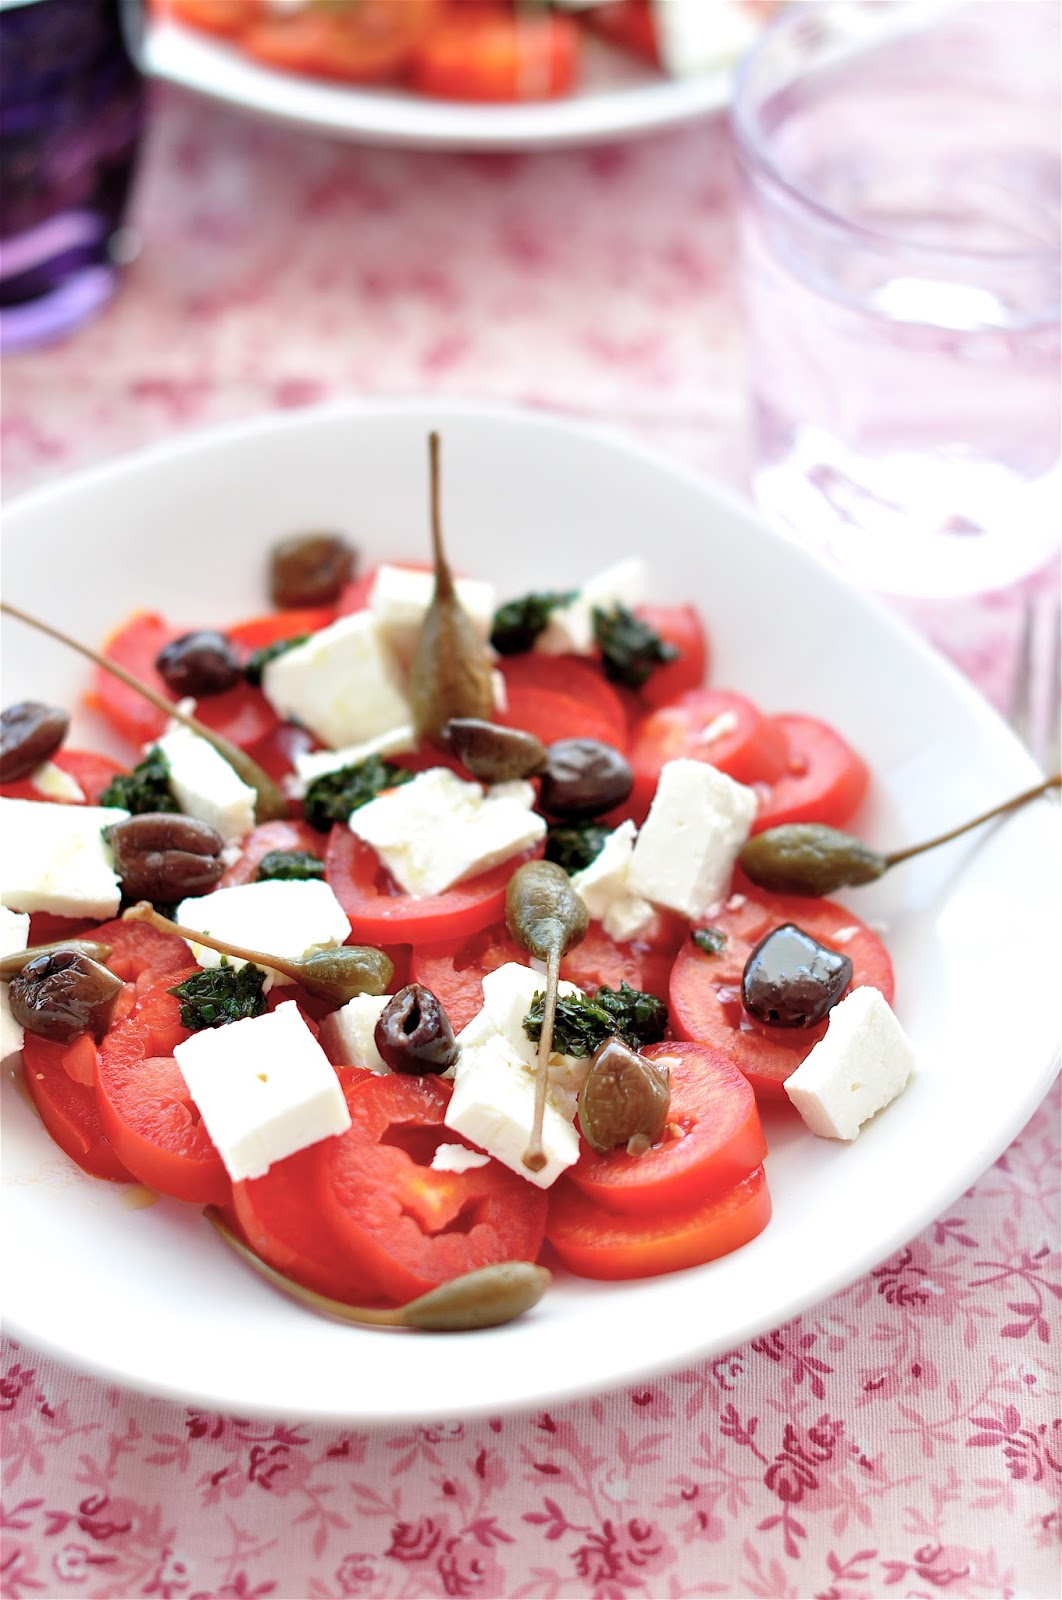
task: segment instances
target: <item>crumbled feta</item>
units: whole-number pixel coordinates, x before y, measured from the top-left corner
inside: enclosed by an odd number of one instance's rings
[[[226,845],[238,844],[255,826],[255,792],[207,740],[186,727],[179,725],[172,728],[151,747],[163,756],[168,766],[170,788],[183,813],[204,823],[215,830]]]
[[[410,706],[400,686],[397,663],[380,636],[371,613],[363,610],[341,618],[267,664],[262,675],[262,689],[278,715],[304,725],[324,744],[337,748],[366,742],[413,720]]]
[[[30,919],[28,914],[17,914],[4,907],[0,907],[0,957],[7,957],[27,949]],[[21,1051],[24,1031],[11,1012],[8,996],[7,984],[0,985],[0,1064],[4,1064]]]
[[[186,898],[179,904],[175,920],[182,925],[227,942],[287,960],[297,960],[343,944],[350,935],[350,923],[330,887],[321,880],[271,880],[217,889],[207,896]],[[226,963],[237,968],[247,964],[242,959],[223,955],[189,940],[196,962],[207,968]],[[269,978],[277,984],[287,984],[293,980],[267,968]]]
[[[532,1172],[522,1163],[534,1121],[535,1073],[502,1033],[493,1032],[480,1045],[462,1049],[456,1065],[453,1092],[444,1118],[445,1124],[534,1185],[546,1189],[579,1158],[579,1139],[574,1125],[557,1106],[551,1092],[547,1092],[543,1129],[543,1146],[547,1159],[541,1171]]]
[[[600,852],[589,865],[571,876],[572,887],[584,901],[591,918],[602,923],[606,933],[619,943],[627,942],[647,932],[655,919],[654,907],[645,899],[630,892],[629,875],[636,832],[633,821],[626,820],[609,834]]]
[[[110,850],[102,836],[102,829],[126,820],[131,814],[123,808],[59,805],[49,802],[2,798],[0,802],[0,905],[27,913],[45,911],[61,916],[106,919],[113,917],[120,903],[121,891]]]
[[[448,768],[432,768],[417,775],[412,781],[382,794],[352,814],[348,822],[352,832],[375,850],[401,887],[412,896],[428,896],[441,893],[457,882],[484,871],[529,848],[545,836],[546,822],[532,810],[534,791],[530,784],[519,782],[500,784],[484,792],[480,785],[460,779]]]
[[[82,803],[86,798],[85,793],[76,779],[53,762],[45,761],[32,770],[29,776],[31,784],[44,798],[57,802]]]
[[[456,1173],[463,1173],[489,1164],[491,1157],[480,1151],[474,1151],[463,1145],[444,1143],[437,1147],[430,1165],[432,1170]]]
[[[323,1020],[320,1030],[320,1042],[330,1060],[336,1065],[350,1065],[366,1068],[378,1074],[387,1074],[391,1070],[378,1051],[375,1041],[375,1028],[384,1009],[393,997],[389,995],[375,996],[364,994],[355,997]]]
[[[635,843],[627,881],[632,892],[693,919],[700,917],[711,903],[722,898],[728,890],[735,863],[757,813],[755,793],[705,762],[679,758],[664,765],[650,810]]]
[[[435,579],[432,571],[420,571],[384,564],[379,567],[367,602],[380,635],[399,658],[408,662],[413,658],[420,629],[434,593]],[[489,637],[496,605],[496,592],[493,584],[481,580],[458,578],[455,583],[457,597],[480,639],[485,643]]]
[[[644,599],[647,580],[647,564],[637,557],[616,564],[588,580],[572,600],[552,611],[546,627],[535,641],[535,649],[548,654],[592,654],[595,648],[593,613],[595,608],[608,612],[618,605],[630,610]]]
[[[293,797],[302,799],[309,784],[327,774],[358,765],[375,755],[382,757],[414,749],[417,741],[412,723],[402,723],[370,740],[342,748],[298,753],[294,759],[298,783],[290,786]]]
[[[879,990],[863,985],[851,991],[830,1011],[827,1031],[785,1083],[786,1093],[814,1134],[850,1141],[856,1137],[862,1124],[897,1097],[906,1086],[915,1068],[913,1049],[893,1011]]]

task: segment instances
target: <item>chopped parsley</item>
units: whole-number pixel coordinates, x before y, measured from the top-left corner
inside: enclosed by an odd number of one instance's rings
[[[167,991],[179,999],[181,1023],[193,1032],[216,1027],[263,1014],[267,1008],[263,988],[267,975],[261,968],[249,963],[238,969],[223,961],[219,967],[203,969]]]
[[[102,806],[120,807],[135,815],[149,813],[178,813],[180,808],[170,786],[170,768],[168,759],[155,747],[128,775],[116,775],[102,792],[97,803]]]
[[[311,852],[299,850],[275,850],[267,853],[259,863],[255,881],[324,879],[325,867],[323,860]]]
[[[547,833],[545,847],[545,858],[559,865],[570,875],[587,867],[600,853],[612,830],[597,822],[587,821],[550,827]]]
[[[602,667],[607,678],[631,689],[637,689],[644,685],[656,666],[675,660],[680,655],[676,647],[666,642],[645,622],[620,605],[607,612],[595,607],[593,614],[595,638],[602,655]]]
[[[727,936],[721,930],[709,927],[692,930],[690,936],[693,943],[707,955],[715,955],[720,954],[727,944]]]
[[[559,996],[554,1027],[553,1047],[555,1051],[576,1057],[590,1056],[608,1037],[617,1036],[632,1049],[662,1040],[668,1024],[668,1011],[665,1003],[653,995],[633,989],[623,980],[618,991],[602,985],[593,996]],[[523,1020],[524,1031],[533,1042],[537,1042],[541,1033],[545,996],[541,991],[535,994],[530,1010]]]
[[[490,639],[492,646],[500,655],[511,655],[530,651],[537,638],[545,629],[554,610],[573,601],[579,591],[532,593],[503,605],[495,612]]]
[[[324,774],[309,784],[303,803],[303,814],[306,821],[318,831],[327,832],[333,824],[346,822],[352,812],[372,800],[383,790],[395,787],[412,779],[413,774],[386,761],[374,754],[361,763]]]
[[[285,639],[279,640],[252,653],[243,668],[245,678],[250,685],[257,687],[261,685],[263,671],[268,664],[289,651],[304,643],[310,638],[310,634],[305,633]]]

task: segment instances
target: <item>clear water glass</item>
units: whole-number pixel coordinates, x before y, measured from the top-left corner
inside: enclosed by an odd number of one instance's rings
[[[1062,9],[1052,0],[978,0],[960,5],[879,0],[873,4],[829,3],[795,6],[775,23],[742,68],[732,117],[744,180],[743,249],[753,372],[757,495],[773,518],[868,586],[900,594],[948,596],[1002,587],[1044,564],[1059,541],[1060,515],[1060,24]]]

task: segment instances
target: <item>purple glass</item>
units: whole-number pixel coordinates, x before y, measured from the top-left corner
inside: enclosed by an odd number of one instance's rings
[[[0,347],[7,352],[48,341],[73,329],[100,307],[114,291],[119,265],[133,252],[123,223],[143,120],[143,86],[130,49],[130,30],[138,18],[129,0],[0,0]]]

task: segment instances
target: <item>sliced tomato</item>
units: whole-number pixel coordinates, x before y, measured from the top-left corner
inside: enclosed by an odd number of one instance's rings
[[[80,1036],[71,1044],[66,1047],[62,1060],[63,1068],[72,1080],[94,1090],[97,1079],[98,1067],[98,1050],[95,1042],[90,1034],[86,1033]]]
[[[665,705],[683,693],[703,685],[707,671],[708,659],[707,639],[699,614],[693,606],[642,605],[636,608],[636,615],[647,623],[664,643],[671,645],[678,653],[675,660],[656,666],[638,693],[645,706],[656,708]]]
[[[62,917],[46,912],[33,912],[30,918],[28,945],[34,946],[87,936],[95,937],[96,924],[95,920]]]
[[[242,842],[238,859],[224,873],[217,887],[224,888],[251,883],[256,880],[259,865],[266,855],[274,851],[303,851],[324,859],[326,836],[301,821],[280,819],[257,826]]]
[[[583,702],[574,695],[528,685],[514,684],[507,689],[507,705],[504,711],[496,711],[494,720],[502,725],[534,734],[545,745],[568,738],[589,738],[624,749],[626,744],[625,728],[622,722],[603,714],[596,706]]]
[[[771,783],[769,793],[763,797],[752,832],[759,832],[771,827],[798,821],[825,823],[837,827],[844,826],[864,797],[870,776],[866,764],[837,731],[819,720],[798,715],[781,715],[769,720],[782,732],[786,746],[786,767]]]
[[[23,1073],[31,1098],[48,1132],[57,1145],[83,1170],[93,1176],[121,1182],[132,1182],[132,1175],[121,1162],[106,1133],[98,1108],[94,1090],[70,1077],[62,1063],[68,1046],[51,1042],[27,1032],[23,1044]]]
[[[360,0],[356,6],[316,6],[284,15],[271,15],[247,29],[243,42],[249,53],[273,67],[353,83],[385,83],[400,77],[411,62],[414,51],[430,29],[438,8],[438,0],[403,0],[398,6],[391,0]]]
[[[721,1052],[697,1043],[677,1041],[648,1046],[640,1054],[668,1070],[671,1094],[667,1127],[661,1141],[642,1155],[631,1155],[623,1148],[602,1155],[584,1144],[576,1167],[568,1176],[589,1199],[608,1209],[642,1216],[657,1210],[672,1211],[695,1206],[706,1197],[731,1188],[763,1163],[767,1150],[753,1091],[744,1076]]]
[[[595,4],[580,12],[580,20],[611,42],[632,51],[658,68],[662,65],[651,4],[651,0],[605,0],[605,3]]]
[[[524,14],[510,17],[471,13],[443,22],[431,30],[416,53],[411,73],[412,86],[424,94],[456,100],[504,102],[538,100],[562,96],[572,91],[578,75],[579,35],[575,22],[569,17],[541,14]]]
[[[627,718],[626,707],[615,689],[604,677],[599,666],[586,658],[568,654],[554,655],[532,651],[504,658],[498,664],[509,694],[525,690],[545,690],[575,700],[612,726],[612,736],[604,741],[624,751],[627,743]]]
[[[653,1276],[705,1263],[731,1252],[761,1233],[771,1216],[771,1204],[763,1167],[759,1167],[732,1188],[677,1211],[654,1211],[644,1216],[620,1213],[596,1204],[571,1181],[562,1178],[551,1192],[546,1235],[563,1264],[578,1275],[599,1279],[614,1280]]]
[[[365,1269],[396,1302],[404,1302],[455,1276],[495,1262],[516,1259],[535,1260],[543,1241],[547,1204],[545,1194],[495,1161],[460,1174],[432,1170],[430,1162],[438,1143],[462,1141],[443,1125],[452,1087],[438,1079],[388,1075],[361,1082],[346,1093],[353,1126],[320,1148],[317,1193],[322,1212],[354,1262]]]
[[[710,922],[727,936],[726,947],[717,955],[707,955],[690,941],[683,946],[673,965],[669,996],[671,1027],[680,1038],[700,1041],[722,1052],[745,1074],[758,1096],[782,1097],[784,1082],[827,1030],[826,1020],[811,1029],[777,1027],[760,1024],[746,1013],[741,1002],[742,971],[752,947],[772,929],[790,921],[827,946],[850,956],[854,972],[849,988],[867,985],[878,988],[890,1003],[895,993],[891,961],[881,941],[850,911],[828,900],[785,896],[761,896],[737,894]]]
[[[315,633],[335,620],[336,610],[333,606],[277,610],[236,624],[224,631],[244,659],[257,651],[302,635]]]
[[[773,782],[783,773],[787,756],[784,734],[774,721],[765,717],[752,702],[739,694],[722,690],[694,689],[649,714],[637,728],[630,755],[635,778],[630,804],[632,815],[641,820],[647,814],[663,765],[677,758],[698,760],[714,766],[741,783]]]
[[[97,753],[62,748],[51,759],[54,764],[77,782],[84,793],[84,801],[60,801],[56,803],[97,804],[101,793],[116,775],[125,773],[129,769]],[[28,777],[0,785],[0,797],[47,801],[50,797],[42,793]]]
[[[168,10],[180,21],[196,29],[229,38],[238,38],[262,7],[262,0],[162,0],[162,10]]]
[[[502,918],[505,892],[510,876],[522,862],[542,854],[541,844],[435,896],[417,897],[401,892],[374,851],[340,823],[331,830],[326,853],[326,879],[349,918],[353,942],[417,945],[445,940],[457,942]]]
[[[93,927],[92,937],[111,948],[106,965],[119,977],[129,983],[146,977],[148,987],[157,985],[165,979],[171,984],[177,981],[176,975],[185,975],[194,964],[188,945],[178,936],[139,922],[127,921],[120,918]]]

